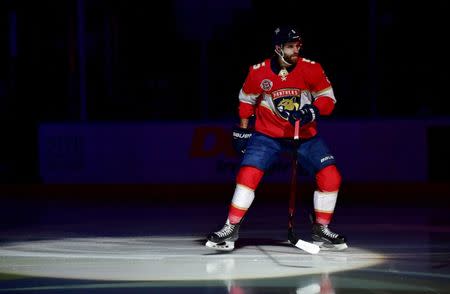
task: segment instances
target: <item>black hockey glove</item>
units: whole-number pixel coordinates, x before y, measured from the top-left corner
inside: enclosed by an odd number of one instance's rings
[[[302,108],[296,111],[292,112],[290,116],[289,117],[289,121],[293,126],[297,120],[300,120],[300,125],[302,126],[308,123],[312,122],[316,120],[320,117],[320,114],[318,108],[312,104],[305,104]]]
[[[236,126],[233,129],[233,146],[236,152],[240,154],[246,153],[245,152],[248,141],[252,135],[253,132],[249,129],[246,129]]]

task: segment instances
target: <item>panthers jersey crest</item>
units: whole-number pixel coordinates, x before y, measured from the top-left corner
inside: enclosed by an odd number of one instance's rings
[[[272,99],[276,110],[278,115],[283,119],[288,120],[291,112],[298,110],[300,106],[300,102],[301,90],[299,89],[283,89],[272,92]]]

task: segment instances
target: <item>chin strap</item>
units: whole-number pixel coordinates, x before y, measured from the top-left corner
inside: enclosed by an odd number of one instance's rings
[[[292,64],[288,62],[284,59],[284,52],[281,50],[277,51],[279,50],[276,49],[274,50],[277,55],[281,58],[281,60],[289,66],[293,65]],[[280,48],[282,48],[281,46]]]

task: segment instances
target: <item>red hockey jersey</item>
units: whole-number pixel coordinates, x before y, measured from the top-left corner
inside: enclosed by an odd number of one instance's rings
[[[335,99],[332,87],[320,64],[304,58],[300,58],[293,70],[287,74],[275,74],[271,68],[270,59],[267,59],[261,63],[251,66],[248,74],[239,95],[239,114],[240,118],[248,118],[253,115],[256,114],[255,130],[271,137],[280,138],[293,138],[294,134],[294,127],[287,121],[291,111],[297,110],[306,104],[314,103],[318,108],[321,115],[329,115],[334,107]],[[316,121],[314,121],[301,127],[299,134],[301,138],[308,138],[316,135],[317,131]]]

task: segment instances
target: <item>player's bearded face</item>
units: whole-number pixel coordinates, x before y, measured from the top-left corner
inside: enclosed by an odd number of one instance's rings
[[[285,43],[283,47],[284,57],[285,60],[290,63],[295,63],[298,61],[299,55],[299,51],[301,47],[301,43],[298,41],[294,42],[289,42]]]

